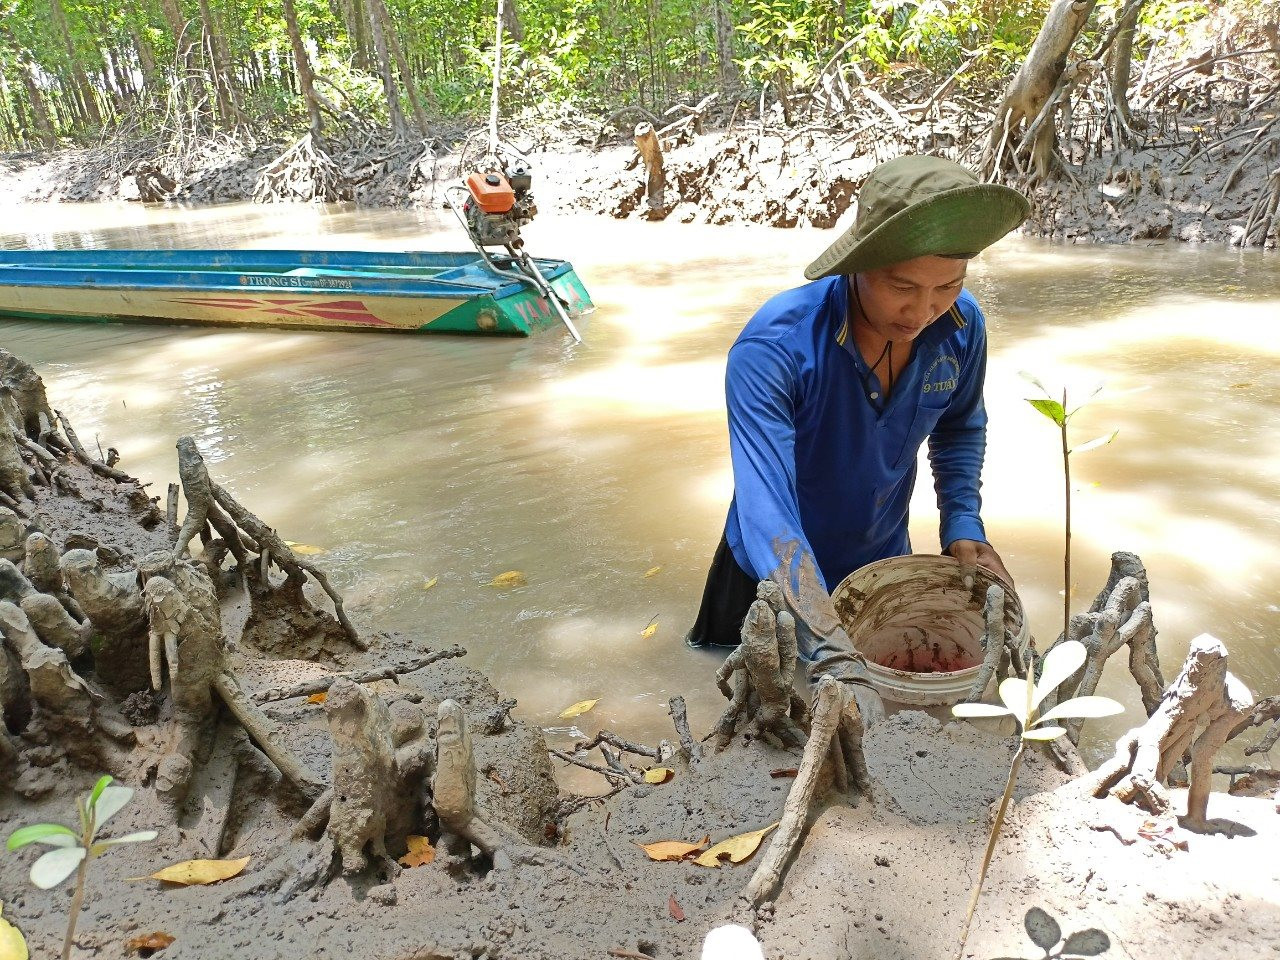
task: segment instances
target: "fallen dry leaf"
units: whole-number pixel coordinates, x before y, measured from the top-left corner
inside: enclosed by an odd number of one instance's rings
[[[710,841],[709,835],[704,837],[702,841],[695,843],[668,840],[658,841],[648,844],[637,844],[653,861],[677,861],[682,860],[703,849]]]
[[[327,699],[327,691],[322,691],[311,695],[306,698],[306,703],[324,703]]]
[[[650,622],[643,630],[641,633],[642,638],[648,639],[654,636],[658,628],[656,620]]]
[[[771,771],[770,776],[775,779],[784,778],[794,778],[798,776],[798,768],[779,768]]]
[[[301,556],[324,555],[327,551],[323,548],[312,545],[285,540],[284,543],[296,554]]]
[[[674,776],[674,771],[669,768],[661,767],[647,769],[643,774],[643,778],[646,783],[655,784],[663,784],[669,782]]]
[[[644,578],[651,578],[660,572],[662,569],[661,565],[654,566],[647,570],[643,575]]]
[[[493,578],[489,583],[490,586],[506,589],[511,588],[522,587],[527,585],[527,578],[521,571],[515,570],[511,570],[500,574]]]
[[[175,942],[175,938],[165,933],[158,931],[138,936],[127,941],[126,948],[129,952],[137,953],[145,950],[154,952],[165,948]]]
[[[19,929],[0,917],[0,960],[28,960],[29,956],[28,948],[24,937]],[[3,903],[0,903],[0,912],[3,908]]]
[[[561,719],[570,719],[575,718],[591,710],[599,702],[599,698],[596,699],[584,700],[575,703],[566,708],[557,716]]]
[[[681,906],[673,895],[669,897],[668,907],[670,916],[677,922],[683,922],[685,919],[685,914]]]
[[[716,844],[695,858],[694,862],[705,867],[719,867],[724,860],[737,864],[743,862],[754,854],[766,835],[779,825],[775,823],[759,830],[731,837]]]
[[[435,859],[436,851],[427,838],[410,834],[406,839],[408,852],[399,858],[398,862],[406,868],[410,868],[430,864]]]
[[[424,591],[428,591],[437,585],[438,581],[438,577],[433,577],[424,582],[421,588]]]
[[[205,885],[228,879],[241,873],[251,858],[245,857],[240,859],[230,860],[195,859],[174,864],[149,875],[150,878],[182,885]]]

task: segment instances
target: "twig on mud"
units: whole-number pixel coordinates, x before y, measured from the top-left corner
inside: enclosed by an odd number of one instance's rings
[[[641,777],[622,763],[621,754],[613,751],[603,743],[599,743],[599,750],[610,768],[625,777],[633,784],[639,784],[643,782]]]
[[[592,740],[575,743],[575,753],[582,753],[595,748],[603,743],[607,743],[625,752],[650,758],[656,760],[660,758],[658,749],[629,741],[609,731],[601,731]]]
[[[252,699],[259,704],[307,696],[327,691],[338,679],[346,679],[361,684],[396,678],[401,675],[414,672],[440,660],[464,656],[467,651],[458,644],[446,649],[434,652],[404,664],[363,671],[334,674],[320,679],[297,684],[287,688],[271,688],[253,693]]]
[[[80,442],[68,419],[58,409],[54,412],[76,457],[88,466],[95,473],[118,482],[130,482],[134,479],[127,474],[112,467],[90,456]]]
[[[610,957],[619,958],[624,958],[624,960],[652,960],[652,957],[648,954],[641,953],[619,948],[615,948],[607,951]]]
[[[552,749],[548,749],[549,754],[568,763],[599,774],[606,777],[612,782],[622,781],[620,788],[632,785],[632,780],[627,774],[603,767],[580,759],[563,751]]]

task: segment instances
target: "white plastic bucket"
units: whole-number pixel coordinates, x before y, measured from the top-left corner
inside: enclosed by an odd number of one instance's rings
[[[854,645],[866,658],[871,682],[884,699],[904,704],[926,706],[957,704],[967,696],[983,662],[984,605],[988,587],[998,582],[1005,586],[1006,629],[1025,650],[1029,635],[1022,606],[1015,592],[992,574],[979,567],[970,588],[966,588],[959,562],[949,557],[919,554],[884,559],[858,569],[845,578],[831,594],[835,609]]]

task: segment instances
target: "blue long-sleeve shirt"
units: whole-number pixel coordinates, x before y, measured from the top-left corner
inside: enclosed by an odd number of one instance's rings
[[[927,439],[941,517],[940,536],[943,548],[958,539],[986,540],[980,516],[980,482],[987,419],[982,397],[986,358],[985,320],[975,299],[965,290],[954,307],[917,336],[911,360],[895,382],[887,406],[879,396],[880,385],[860,353],[847,326],[849,283],[845,275],[821,279],[772,297],[748,323],[729,352],[726,391],[735,492],[726,523],[725,539],[741,569],[761,580],[774,575],[791,545],[792,577],[806,552],[812,557],[828,592],[853,570],[879,559],[909,553],[908,510],[920,445]]]

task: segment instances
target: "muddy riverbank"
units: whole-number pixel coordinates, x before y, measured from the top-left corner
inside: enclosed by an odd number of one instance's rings
[[[0,834],[39,821],[70,822],[74,800],[105,770],[137,792],[106,833],[158,830],[155,841],[118,847],[94,862],[74,956],[129,957],[152,952],[135,938],[164,934],[163,957],[279,957],[496,958],[696,957],[705,931],[730,919],[754,927],[769,957],[950,957],[1012,746],[1006,733],[903,711],[869,730],[864,741],[868,778],[850,794],[820,775],[811,809],[815,821],[776,890],[747,900],[748,881],[770,855],[771,837],[739,864],[654,860],[638,845],[677,840],[697,850],[786,821],[788,795],[807,775],[800,749],[771,746],[744,726],[720,754],[683,726],[676,704],[667,742],[636,744],[621,729],[592,746],[549,754],[543,733],[483,677],[450,645],[463,638],[379,631],[376,609],[347,625],[307,549],[262,525],[184,441],[178,451],[183,500],[150,494],[108,453],[97,459],[57,420],[30,368],[6,356],[5,426],[14,438],[3,459],[4,730],[0,731]],[[1173,788],[1165,813],[1124,803],[1035,754],[1027,762],[966,956],[1033,954],[1022,919],[1034,907],[1058,919],[1062,938],[1091,929],[1106,935],[1106,957],[1235,957],[1243,940],[1265,951],[1280,943],[1280,846],[1273,781],[1258,773],[1238,785],[1255,797],[1211,794],[1206,822],[1187,815],[1187,793]],[[56,955],[68,907],[68,885],[40,892],[25,882],[35,850],[0,856],[0,901],[38,957]],[[195,858],[247,861],[238,875],[214,885],[182,887],[142,877],[164,866]],[[557,788],[551,759],[591,767],[598,789],[577,797]],[[402,866],[412,836],[431,843],[430,863]],[[398,788],[360,792],[377,769]]]
[[[823,133],[763,136],[742,124],[678,138],[666,148],[664,205],[656,216],[646,203],[646,177],[633,146],[618,137],[598,148],[550,128],[513,135],[514,142],[542,143],[530,150],[541,213],[584,212],[625,219],[671,219],[678,222],[830,228],[845,219],[864,176],[879,159],[914,150],[955,155],[954,140],[921,125],[871,153]],[[1034,210],[1022,233],[1071,242],[1211,242],[1242,246],[1247,223],[1274,190],[1275,146],[1259,149],[1250,134],[1260,120],[1244,116],[1231,128],[1215,122],[1222,144],[1211,151],[1200,137],[1210,120],[1192,115],[1179,119],[1173,142],[1084,158],[1068,175],[1026,188]],[[131,150],[107,147],[0,158],[0,190],[12,202],[137,200],[136,157],[160,149],[136,143]],[[364,142],[359,151],[334,151],[339,166],[363,166],[350,194],[354,204],[370,207],[445,209],[442,188],[465,175],[476,152],[383,140],[372,149]],[[165,202],[200,205],[250,200],[263,170],[288,146],[287,141],[253,146],[223,139],[176,177]],[[1255,229],[1248,245],[1275,248],[1279,221],[1269,220],[1264,241]]]

